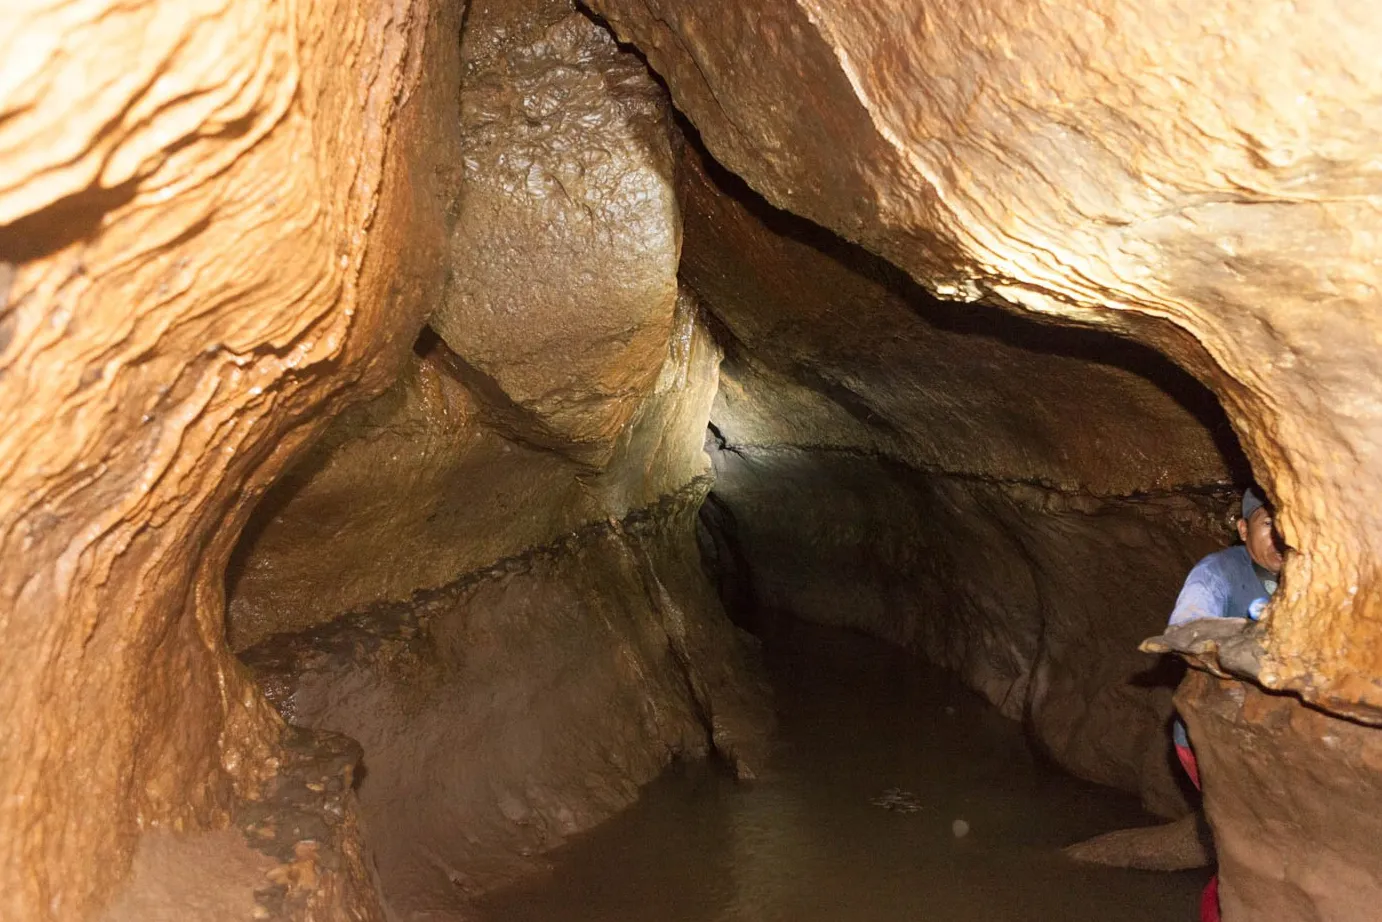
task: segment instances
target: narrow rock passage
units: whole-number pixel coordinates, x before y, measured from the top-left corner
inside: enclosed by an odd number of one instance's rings
[[[766,648],[783,724],[771,779],[746,787],[709,768],[677,767],[647,789],[637,806],[551,855],[552,871],[487,897],[479,907],[482,920],[569,922],[600,920],[857,922],[923,920],[1003,922],[1189,922],[1206,872],[1161,874],[1082,867],[1063,858],[1058,847],[1100,831],[1148,822],[1133,799],[1050,770],[1031,755],[1018,726],[948,677],[881,643],[847,632],[795,622],[779,625]],[[921,806],[916,812],[879,806],[873,801],[913,802]],[[968,825],[968,835],[956,837],[957,819]]]

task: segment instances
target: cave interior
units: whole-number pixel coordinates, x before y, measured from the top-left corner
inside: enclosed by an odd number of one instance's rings
[[[157,2],[95,15],[23,1],[21,19],[55,48],[108,47],[138,63],[127,82],[76,79],[67,55],[34,66],[45,77],[0,108],[0,323],[0,385],[13,426],[0,443],[5,729],[0,765],[0,916],[22,922],[224,919],[328,920],[906,918],[926,906],[948,918],[1190,919],[1214,866],[1225,919],[1364,922],[1381,894],[1382,755],[1376,581],[1377,329],[1378,133],[1330,114],[1382,86],[1363,49],[1319,51],[1323,37],[1368,14],[1338,2],[1284,21],[1148,26],[1154,3],[1066,4],[979,21],[931,0],[718,5],[672,0],[399,0],[391,5],[252,5],[202,21]],[[1273,500],[1289,554],[1265,619],[1169,633],[1166,619],[1192,565],[1233,542],[1242,489],[1257,482]],[[1288,118],[1275,100],[1301,77],[1261,63],[1287,34],[1304,67],[1318,65],[1314,115]],[[1190,783],[1169,742],[1177,708],[1194,738],[1205,794]],[[875,905],[829,903],[857,860]],[[67,86],[74,104],[44,115],[24,100]],[[1108,90],[1111,68],[1174,48]],[[1317,163],[1282,159],[1293,138],[1326,152]],[[1241,38],[1217,70],[1204,65],[1227,32]],[[863,843],[814,854],[840,835]]]

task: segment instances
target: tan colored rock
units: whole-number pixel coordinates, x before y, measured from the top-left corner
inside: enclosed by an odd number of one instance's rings
[[[463,43],[464,193],[451,245],[452,283],[404,375],[388,394],[341,416],[265,500],[246,534],[230,572],[230,633],[237,650],[277,632],[300,630],[377,602],[403,600],[570,533],[583,525],[626,516],[680,490],[710,469],[703,448],[705,423],[717,385],[719,350],[699,321],[696,300],[678,287],[681,223],[672,177],[669,104],[642,62],[564,0],[484,1],[469,6]]]
[[[671,181],[670,112],[664,93],[638,58],[617,48],[611,36],[564,0],[478,0],[469,5],[463,48],[462,122],[466,193],[452,246],[454,275],[445,307],[431,320],[440,336],[489,388],[491,402],[506,404],[512,436],[595,466],[607,464],[619,435],[659,373],[675,315],[681,222]]]
[[[0,668],[0,917],[17,922],[85,919],[127,872],[141,829],[187,829],[222,824],[233,792],[251,793],[269,772],[280,725],[224,644],[222,577],[234,540],[259,494],[345,400],[384,388],[396,372],[441,280],[452,138],[432,114],[455,100],[454,15],[429,3],[404,1],[375,8],[343,4],[12,3],[0,41],[0,249],[6,262],[0,326],[0,641],[7,653]]]
[[[814,225],[778,211],[688,149],[680,178],[686,223],[683,275],[715,318],[729,350],[711,420],[721,442],[713,504],[723,516],[720,557],[744,572],[722,582],[741,607],[787,611],[820,623],[847,625],[901,644],[956,672],[1011,717],[1027,720],[1032,735],[1058,763],[1083,777],[1138,793],[1158,813],[1176,815],[1188,809],[1170,749],[1171,694],[1180,672],[1136,651],[1139,640],[1163,627],[1184,576],[1196,559],[1227,540],[1221,517],[1236,446],[1212,394],[1150,350],[1103,333],[1034,322],[992,308],[939,303],[893,267]]]
[[[260,504],[228,573],[230,638],[291,724],[346,733],[364,746],[361,810],[387,904],[394,914],[464,913],[463,901],[538,867],[541,853],[623,809],[673,758],[718,754],[746,778],[758,770],[771,717],[748,642],[727,619],[702,568],[694,539],[695,513],[710,482],[704,439],[722,355],[677,276],[681,223],[672,185],[668,103],[641,63],[565,2],[473,4],[463,41],[467,181],[451,249],[453,285],[395,386],[378,398],[342,413]]]
[[[1218,679],[1195,669],[1183,685],[1176,699],[1195,744],[1221,876],[1220,898],[1225,920],[1371,922],[1378,917],[1377,902],[1382,885],[1376,859],[1376,845],[1382,832],[1382,812],[1377,809],[1382,771],[1382,742],[1374,729],[1318,711],[1290,696],[1263,692],[1258,686],[1231,679]]]
[[[1382,718],[1382,646],[1366,642],[1382,609],[1382,505],[1373,501],[1382,443],[1377,317],[1382,217],[1375,156],[1382,139],[1376,125],[1358,117],[1382,91],[1375,47],[1382,29],[1382,10],[1346,0],[1304,5],[1157,3],[954,5],[925,0],[760,0],[731,6],[679,0],[592,0],[591,6],[648,56],[715,156],[774,202],[865,244],[944,297],[989,299],[1134,334],[1167,353],[1215,388],[1261,478],[1281,505],[1279,523],[1293,548],[1269,638],[1274,687],[1291,688],[1336,711]]]
[[[1174,871],[1205,867],[1213,861],[1201,830],[1202,818],[1194,812],[1176,821],[1155,826],[1114,831],[1068,847],[1063,851],[1074,860],[1104,866],[1156,871]]]
[[[206,922],[241,922],[253,918],[256,907],[254,889],[266,885],[266,875],[274,869],[274,861],[250,848],[238,831],[225,830],[184,836],[159,831],[144,838],[137,851],[129,885],[100,916],[100,922],[185,922],[188,918]],[[199,882],[195,890],[187,886],[190,879]]]
[[[418,591],[435,588],[571,532],[588,523],[625,516],[679,490],[710,470],[703,448],[705,419],[716,390],[719,349],[695,320],[690,296],[683,298],[676,335],[663,344],[663,369],[636,404],[628,425],[611,441],[609,465],[596,471],[555,451],[508,437],[492,406],[467,385],[465,369],[445,345],[432,336],[392,389],[378,399],[342,414],[264,499],[233,559],[229,577],[229,628],[232,647],[242,650],[277,632],[301,630],[377,602],[406,600]]]
[[[653,513],[590,528],[555,545],[512,559],[415,603],[379,607],[294,636],[271,639],[245,655],[290,721],[349,734],[364,745],[367,772],[358,789],[388,904],[400,915],[459,912],[466,900],[535,868],[539,855],[633,803],[642,787],[676,758],[698,758],[715,751],[742,775],[751,778],[765,762],[764,732],[772,722],[746,646],[725,617],[700,567],[691,526],[705,486],[699,485]]]
[[[886,262],[808,222],[778,211],[688,146],[681,157],[680,189],[686,221],[683,276],[718,320],[733,351],[716,421],[733,444],[751,447],[789,444],[881,454],[925,471],[1117,495],[1227,483],[1236,445],[1213,395],[1148,348],[1101,333],[1028,320],[994,308],[941,303]]]

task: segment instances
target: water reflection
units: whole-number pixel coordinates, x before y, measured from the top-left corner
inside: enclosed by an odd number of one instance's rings
[[[1180,922],[1192,919],[1204,873],[1160,874],[1083,867],[1065,860],[1058,847],[1111,828],[1148,822],[1132,800],[1051,771],[1031,757],[1019,728],[943,675],[923,668],[904,654],[845,632],[799,626],[778,638],[769,660],[783,722],[771,781],[743,787],[707,766],[682,766],[652,785],[634,808],[552,855],[552,872],[488,897],[479,908],[484,920],[564,922],[657,920],[664,922],[893,922],[922,919],[949,922]],[[890,811],[871,803],[890,787],[914,794],[921,807],[917,812]],[[952,825],[962,818],[971,831],[957,839]]]

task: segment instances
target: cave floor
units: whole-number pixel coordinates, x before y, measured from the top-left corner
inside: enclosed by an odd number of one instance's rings
[[[941,672],[926,669],[904,653],[850,633],[798,624],[782,628],[769,644],[767,657],[781,719],[780,741],[768,779],[744,786],[705,766],[679,766],[649,787],[636,807],[552,853],[550,872],[490,895],[477,908],[487,922],[614,920],[765,922],[941,920],[999,922],[1191,922],[1207,872],[1151,873],[1080,866],[1064,858],[1058,848],[1106,830],[1152,823],[1132,798],[1069,778],[1031,756],[1018,726]],[[969,824],[969,834],[956,838],[956,820]]]

